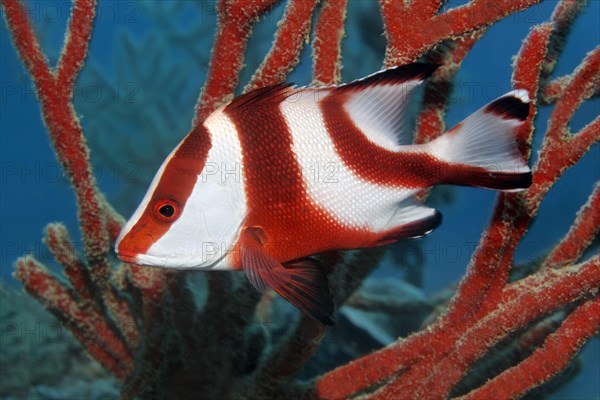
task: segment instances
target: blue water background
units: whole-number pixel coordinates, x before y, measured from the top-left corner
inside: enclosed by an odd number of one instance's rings
[[[51,256],[41,242],[43,228],[48,222],[63,221],[77,242],[79,238],[73,192],[60,170],[47,138],[30,80],[13,48],[4,23],[0,26],[0,71],[1,75],[0,158],[1,162],[0,233],[1,254],[0,278],[5,284],[17,285],[11,275],[17,257],[31,253],[46,264],[52,264]],[[531,26],[548,20],[556,2],[549,1],[510,17],[494,26],[470,53],[456,79],[456,90],[446,119],[448,126],[452,126],[490,100],[511,89],[510,83],[512,58],[518,51]],[[423,290],[431,293],[457,282],[463,275],[473,250],[490,216],[495,196],[495,192],[469,188],[456,188],[454,202],[440,206],[444,219],[443,225],[422,242],[427,256]],[[566,232],[580,206],[585,202],[600,174],[600,153],[597,145],[553,187],[542,205],[537,219],[517,252],[517,262],[525,262],[545,254]],[[130,2],[102,2],[98,16],[88,59],[114,83],[113,89],[121,95],[105,94],[118,103],[130,94],[126,81],[117,80],[123,64],[118,48],[124,31],[130,33],[141,47],[145,38],[164,34],[165,25],[157,24],[157,16]],[[156,107],[171,107],[177,119],[173,124],[182,129],[164,132],[166,139],[145,138],[143,128],[134,124],[118,130],[128,132],[136,152],[158,151],[166,154],[187,131],[192,116],[194,99],[205,77],[206,63],[192,66],[180,66],[186,85],[180,89],[187,100],[181,104],[163,104]],[[600,1],[593,0],[575,25],[553,76],[570,74],[583,57],[600,42]],[[103,140],[112,144],[117,163],[109,164],[93,158],[99,185],[110,200],[127,189],[133,175],[144,172],[151,175],[162,159],[157,158],[154,167],[141,171],[127,164],[127,152],[120,148],[125,138],[116,137],[107,131]],[[64,2],[41,1],[27,3],[30,14],[43,34],[42,44],[52,63],[56,62],[68,12],[68,4]],[[590,399],[600,397],[600,347],[597,339],[593,339],[584,350],[585,365],[582,373],[568,386],[553,395],[554,399]],[[365,48],[359,29],[347,29],[343,81],[361,77],[378,69],[383,59],[382,49]],[[161,61],[170,66],[184,62],[186,58],[175,50],[163,49],[165,57],[157,59],[139,54],[130,57],[140,70],[152,72]],[[576,131],[600,113],[600,102],[586,101],[571,123],[572,131]],[[300,84],[309,84],[311,67],[310,50],[305,48],[300,65],[290,78]],[[79,94],[87,112],[77,111],[85,128],[94,121],[93,102],[100,102],[93,92]],[[269,47],[271,36],[265,34],[249,43],[258,54],[253,59],[260,60]],[[198,24],[197,15],[183,12],[175,27],[186,33]],[[538,149],[549,112],[546,107],[539,112],[533,146]],[[199,13],[207,31],[213,32],[215,14],[210,3]],[[375,275],[403,277],[403,271],[384,264]],[[126,215],[132,211],[131,206],[141,199],[142,192],[136,191],[133,198],[117,208]],[[213,33],[204,36],[198,44],[208,59]],[[267,19],[265,32],[274,29],[274,23],[283,11],[279,6]],[[152,94],[142,85],[153,80],[137,81],[137,96],[157,96],[156,89]],[[351,4],[357,0],[351,0],[350,16],[370,8]],[[247,81],[255,61],[249,60],[243,79]],[[370,7],[373,21],[377,21],[378,6]],[[448,7],[460,4],[452,1]]]

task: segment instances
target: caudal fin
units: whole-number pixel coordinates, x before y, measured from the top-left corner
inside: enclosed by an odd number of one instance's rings
[[[445,176],[444,183],[448,183],[502,190],[521,190],[527,188],[531,185],[532,178],[531,171],[522,155],[517,148],[515,133],[528,116],[530,107],[528,93],[524,90],[516,90],[506,94],[483,107],[434,141],[430,143],[433,153],[439,158],[451,164],[450,172]]]

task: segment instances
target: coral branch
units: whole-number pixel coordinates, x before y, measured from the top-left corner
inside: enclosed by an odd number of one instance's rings
[[[123,217],[118,213],[106,199],[103,194],[99,193],[98,196],[99,201],[101,204],[103,209],[106,216],[106,229],[108,230],[109,238],[112,243],[115,243],[121,229],[125,222]]]
[[[460,398],[465,400],[487,398],[516,398],[549,379],[565,368],[589,337],[594,335],[600,327],[600,297],[596,296],[595,298],[586,302],[570,314],[556,331],[547,338],[543,346],[535,351],[531,356],[521,363],[499,375],[481,387]]]
[[[83,61],[87,54],[88,45],[91,37],[92,30],[95,12],[96,0],[74,0],[70,19],[68,25],[68,33],[58,64],[58,70],[56,74],[56,80],[59,88],[69,92],[72,91],[75,79],[78,73],[83,65]]]
[[[554,268],[561,267],[576,262],[580,257],[600,230],[600,183],[597,183],[592,194],[586,203],[577,214],[577,218],[567,234],[545,259],[541,268]]]
[[[13,41],[16,49],[35,83],[36,87],[47,86],[51,88],[54,82],[54,78],[48,65],[47,58],[43,54],[39,42],[27,17],[27,12],[21,2],[17,0],[2,0],[1,4],[4,10],[6,21],[13,36]]]
[[[461,335],[463,327],[475,318],[475,314],[486,301],[490,301],[507,280],[511,257],[516,245],[525,232],[528,225],[528,219],[520,217],[519,195],[513,194],[501,194],[498,198],[492,220],[471,260],[466,276],[461,283],[456,295],[453,299],[446,314],[436,324],[432,331],[438,333],[444,331],[446,335],[452,335],[456,340]],[[550,30],[548,26],[542,26],[532,31],[526,40],[521,50],[516,66],[515,79],[526,89],[531,89],[535,92],[546,52],[538,49],[541,44],[543,49],[549,38]],[[533,130],[533,117],[530,113],[526,122],[518,134],[524,150],[530,141]],[[527,67],[521,64],[525,58],[528,62]],[[528,76],[524,75],[523,69],[528,69]],[[508,242],[512,239],[512,245]]]
[[[600,117],[596,117],[595,119],[570,138],[567,142],[567,147],[570,151],[568,153],[569,161],[568,159],[569,166],[574,164],[582,157],[583,157],[592,146],[600,141]]]
[[[90,268],[90,277],[104,301],[98,300],[97,304],[111,312],[132,349],[137,344],[137,333],[128,309],[128,305],[116,294],[116,290],[110,285],[109,278],[111,267],[107,255],[110,250],[108,233],[106,229],[104,209],[101,204],[89,161],[89,151],[78,119],[72,107],[72,91],[75,78],[86,55],[94,17],[95,1],[89,0],[74,1],[66,43],[62,52],[56,74],[51,73],[45,59],[41,54],[38,43],[21,3],[9,0],[2,3],[5,9],[9,26],[14,34],[15,46],[32,75],[41,105],[43,118],[50,134],[50,138],[58,158],[71,180],[79,207],[79,218],[84,244],[85,256]],[[77,292],[85,301],[91,293],[89,287],[84,289],[81,284],[85,278],[81,268],[69,258],[75,255],[67,237],[56,237],[62,233],[51,228],[49,232],[49,244],[52,245],[59,262],[65,262],[65,271],[74,284]],[[34,291],[34,285],[29,290]]]
[[[272,46],[264,61],[254,74],[249,84],[245,87],[244,92],[254,89],[283,82],[286,78],[288,73],[294,68],[299,61],[301,51],[304,45],[308,40],[312,15],[318,0],[290,0],[286,8],[284,16],[277,32]]]
[[[430,344],[427,340],[428,336],[421,332],[406,339],[402,339],[390,346],[361,358],[327,373],[318,379],[315,385],[316,396],[320,399],[336,399],[347,398],[372,386],[401,371],[429,352],[427,349]]]
[[[542,79],[546,80],[554,70],[560,55],[564,47],[568,35],[574,22],[586,5],[587,1],[571,0],[561,0],[554,9],[551,19],[553,28],[552,38],[548,47],[548,52],[542,74]]]
[[[585,94],[591,85],[600,67],[600,46],[590,53],[574,73],[573,78],[565,90],[564,94],[557,102],[549,120],[547,132],[543,143],[538,162],[535,167],[535,172],[532,187],[528,190],[526,199],[530,207],[535,207],[552,185],[564,172],[566,168],[574,164],[600,137],[600,129],[598,129],[598,118],[583,129],[581,133],[569,140],[567,125],[578,107],[584,100]]]
[[[447,356],[439,360],[432,369],[430,364],[422,362],[415,368],[397,378],[395,383],[388,384],[373,398],[382,399],[397,396],[410,390],[416,398],[429,399],[443,398],[466,372],[470,365],[484,354],[493,345],[510,333],[532,321],[562,306],[573,302],[589,294],[595,293],[600,285],[600,258],[597,257],[581,265],[565,268],[555,272],[533,277],[525,278],[524,286],[528,286],[527,281],[533,279],[545,282],[535,291],[521,291],[516,298],[500,303],[494,311],[488,314],[475,325],[466,331]],[[513,311],[521,310],[518,314]]]
[[[571,76],[564,76],[556,79],[546,84],[540,97],[542,104],[546,105],[555,103],[562,95],[566,86],[567,86],[571,79]]]
[[[415,143],[425,143],[434,139],[443,133],[445,129],[444,117],[446,112],[449,98],[453,88],[452,82],[455,75],[458,71],[464,59],[473,46],[484,34],[486,30],[482,29],[467,37],[461,38],[441,46],[430,54],[428,58],[431,62],[441,65],[426,83],[423,98],[423,106],[417,120],[416,132],[414,140]]]
[[[73,288],[79,297],[85,301],[91,301],[93,296],[90,290],[92,284],[89,272],[77,255],[66,228],[63,224],[57,223],[55,224],[49,224],[46,228],[46,235],[44,241],[54,256],[57,262],[63,266],[65,274],[68,278]]]
[[[218,4],[219,26],[213,47],[208,76],[199,101],[196,107],[196,114],[193,125],[195,126],[202,121],[215,109],[233,95],[239,80],[239,74],[243,66],[244,54],[248,38],[251,32],[254,21],[276,4],[279,0],[229,1],[220,0]]]
[[[271,397],[274,393],[273,388],[277,388],[299,370],[314,354],[318,349],[325,334],[325,330],[324,326],[306,316],[302,316],[293,330],[288,336],[277,348],[273,350],[272,355],[265,363],[255,378],[252,387],[252,394],[248,397],[259,399]]]
[[[400,65],[415,61],[419,56],[442,41],[455,38],[488,26],[505,17],[539,2],[539,0],[502,0],[494,2],[472,1],[463,6],[457,7],[437,16],[431,17],[432,10],[436,7],[431,7],[424,12],[419,8],[420,2],[412,2],[409,6],[399,2],[381,1],[382,13],[384,20],[388,42],[388,46],[386,50],[386,66]]]
[[[341,77],[341,41],[345,33],[344,23],[346,15],[347,0],[327,0],[323,5],[315,29],[315,36],[313,42],[313,72],[314,78],[313,83],[316,85],[325,85],[339,82]]]
[[[120,379],[124,378],[132,361],[131,355],[120,339],[113,332],[110,326],[106,324],[102,315],[93,306],[83,309],[78,306],[73,293],[64,287],[45,267],[29,257],[18,259],[16,275],[23,283],[26,290],[45,304],[47,308],[63,321],[76,337],[88,350],[90,354]]]
[[[545,84],[540,100],[542,105],[554,104],[560,97],[562,97],[566,88],[569,84],[572,78],[570,75],[557,78]],[[597,97],[600,95],[600,75],[593,79],[593,84],[589,88],[589,89],[584,95],[584,100]]]
[[[503,296],[503,290],[516,246],[527,230],[543,196],[554,181],[572,162],[567,156],[559,157],[555,154],[541,153],[540,163],[551,162],[557,173],[546,187],[540,182],[548,182],[548,176],[537,176],[539,187],[531,189],[525,196],[528,200],[532,190],[541,195],[534,201],[525,204],[522,194],[504,194],[499,197],[491,223],[474,255],[464,279],[446,314],[426,331],[418,333],[387,348],[326,374],[317,381],[316,387],[318,396],[325,398],[342,398],[366,389],[409,367],[410,372],[399,377],[397,385],[413,393],[421,386],[414,386],[428,376],[433,366],[443,361],[447,348],[461,339],[470,326],[478,326],[480,320],[497,308]],[[546,50],[553,28],[550,23],[536,27],[525,42],[516,62],[514,80],[516,87],[529,89],[534,101],[540,82],[540,75],[546,59]],[[579,78],[579,96],[586,85],[591,85],[592,77],[590,55],[574,75]],[[533,131],[533,112],[519,134],[519,141],[525,154]],[[556,113],[565,113],[565,122],[570,119],[574,110],[582,101],[574,93],[569,106],[557,105]],[[592,123],[585,128],[587,148],[594,133]],[[404,6],[395,4],[397,16],[410,10]],[[381,390],[382,398],[394,391],[391,384]],[[450,389],[446,386],[439,389],[438,395]],[[382,8],[389,7],[391,3],[383,3]],[[516,290],[510,292],[517,293],[523,292]],[[471,364],[466,361],[465,368]],[[552,139],[546,138],[545,143]]]
[[[530,106],[530,112],[525,122],[517,134],[517,141],[521,152],[528,160],[531,152],[530,146],[534,129],[534,120],[537,113],[537,104],[538,88],[540,84],[542,70],[544,66],[547,55],[547,50],[553,29],[553,25],[549,23],[535,26],[525,40],[521,48],[513,66],[514,70],[512,78],[513,87],[527,90],[531,99]]]
[[[59,64],[58,70],[63,72],[59,77],[50,72],[47,62],[41,53],[39,44],[22,4],[14,0],[2,1],[15,45],[34,81],[41,105],[43,118],[50,134],[51,141],[58,158],[71,181],[75,191],[79,208],[79,218],[87,261],[94,267],[94,274],[106,276],[108,272],[106,256],[109,250],[109,243],[104,224],[104,216],[96,195],[97,190],[89,162],[89,151],[78,119],[72,107],[72,85],[81,65],[81,61],[86,53],[94,15],[95,0],[76,1],[73,6],[77,11],[69,24],[70,29],[76,29],[76,32],[68,31],[67,35],[69,39],[61,58],[65,65]]]
[[[50,224],[46,229],[45,242],[55,257],[56,261],[62,265],[65,273],[78,297],[77,302],[87,307],[92,305],[98,312],[104,307],[108,308],[116,323],[119,330],[123,334],[129,349],[135,349],[139,340],[138,333],[126,302],[120,298],[115,288],[107,282],[106,287],[111,291],[98,298],[97,288],[83,262],[77,255],[66,229],[63,224]],[[110,319],[105,317],[110,324]]]
[[[547,141],[560,140],[566,133],[566,127],[578,107],[585,98],[584,93],[588,92],[593,85],[597,72],[600,68],[600,46],[587,55],[584,61],[575,72],[571,80],[565,89],[562,97],[557,101],[555,109],[550,118],[548,125]]]

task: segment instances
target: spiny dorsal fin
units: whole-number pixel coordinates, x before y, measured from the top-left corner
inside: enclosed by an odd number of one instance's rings
[[[230,103],[226,105],[224,111],[230,112],[245,108],[262,106],[263,105],[276,105],[293,93],[292,83],[282,83],[256,89],[235,98]]]
[[[357,90],[361,91],[369,87],[384,85],[389,85],[396,86],[411,81],[422,81],[432,75],[439,65],[426,63],[413,63],[407,65],[392,67],[379,71],[367,76],[342,85],[337,88],[338,91],[352,91]]]

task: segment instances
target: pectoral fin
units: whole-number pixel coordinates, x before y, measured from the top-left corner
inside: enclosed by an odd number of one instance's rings
[[[293,305],[311,317],[326,325],[333,325],[333,303],[329,292],[327,279],[324,273],[312,259],[304,259],[283,265],[265,251],[263,244],[264,233],[258,228],[246,228],[243,233],[240,241],[241,249],[242,266],[251,284],[258,290],[263,293],[270,287]]]

